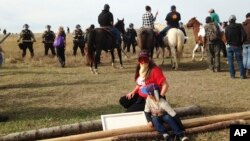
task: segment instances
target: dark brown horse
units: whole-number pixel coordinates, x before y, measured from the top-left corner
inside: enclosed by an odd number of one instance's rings
[[[200,35],[199,34],[201,30],[204,30],[204,27],[202,27],[202,24],[194,17],[190,19],[187,24],[186,24],[188,28],[192,28],[193,30],[193,32],[196,44],[193,50],[192,57],[192,61],[195,61],[195,53],[200,46],[201,48],[201,50],[202,56],[200,60],[202,61],[204,58],[204,46],[203,37]]]
[[[98,63],[100,60],[101,51],[103,50],[107,52],[110,51],[112,59],[112,66],[114,66],[114,59],[115,61],[114,54],[114,49],[117,48],[119,58],[121,67],[123,67],[122,63],[121,48],[116,46],[114,35],[107,29],[105,28],[96,28],[89,33],[88,41],[88,60],[90,63],[90,68],[92,73],[98,74],[97,67]],[[94,69],[93,67],[94,64]]]
[[[154,48],[155,48],[156,40],[155,31],[154,33],[153,29],[147,28],[141,28],[139,32],[139,36],[138,40],[139,40],[138,44],[142,51],[143,50],[147,50],[149,53],[151,58],[153,58]]]

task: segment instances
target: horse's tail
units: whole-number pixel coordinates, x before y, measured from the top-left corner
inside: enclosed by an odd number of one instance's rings
[[[182,31],[181,30],[177,30],[177,52],[179,57],[182,57],[183,55],[184,39],[185,41],[184,36],[184,35]]]
[[[140,43],[141,49],[148,49],[147,46],[148,37],[148,33],[147,30],[142,30],[140,34]]]
[[[95,40],[95,30],[92,30],[89,34],[87,43],[88,45],[88,55],[87,53],[89,64],[92,64],[94,61],[94,57],[95,45],[94,47],[95,43],[94,44]]]

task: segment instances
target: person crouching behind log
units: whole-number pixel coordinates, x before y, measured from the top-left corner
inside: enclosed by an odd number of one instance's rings
[[[140,91],[140,87],[144,86],[151,83],[154,83],[160,86],[161,92],[160,90],[160,95],[165,98],[165,95],[168,89],[168,84],[164,75],[162,71],[152,60],[149,56],[149,54],[146,50],[142,50],[139,54],[138,63],[136,68],[135,79],[135,80],[137,84],[135,88],[129,93],[126,95],[121,97],[119,101],[122,106],[127,109],[126,112],[128,112],[143,111],[145,106],[145,101],[147,97],[147,95],[143,94],[144,93]]]
[[[189,139],[184,134],[184,127],[180,119],[176,113],[170,106],[166,100],[165,98],[160,98],[159,91],[160,93],[160,87],[156,84],[150,84],[141,88],[141,92],[142,91],[146,94],[148,94],[148,97],[147,97],[144,111],[148,122],[148,126],[152,127],[152,126],[160,133],[161,133],[166,141],[170,140],[169,136],[167,132],[167,128],[162,124],[165,123],[170,126],[173,131],[174,134],[182,141],[188,141]]]

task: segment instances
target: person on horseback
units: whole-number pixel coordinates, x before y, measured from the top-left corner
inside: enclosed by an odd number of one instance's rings
[[[181,16],[179,12],[176,11],[176,7],[177,6],[173,5],[171,7],[171,12],[168,13],[165,19],[167,24],[167,25],[161,32],[160,30],[159,36],[160,44],[163,45],[163,38],[167,33],[169,29],[174,28],[179,28],[179,21],[181,20]]]
[[[143,24],[141,25],[145,28],[154,28],[154,21],[155,21],[158,14],[158,10],[156,13],[154,17],[153,14],[151,12],[151,7],[147,5],[145,8],[146,9],[146,13],[144,13],[142,18],[143,20]]]
[[[110,7],[107,3],[106,5],[105,3],[104,8],[100,14],[99,14],[98,18],[98,22],[100,25],[100,27],[104,28],[108,28],[108,30],[109,30],[113,33],[117,46],[121,40],[120,31],[113,26],[114,22],[113,15],[109,10],[110,10]]]

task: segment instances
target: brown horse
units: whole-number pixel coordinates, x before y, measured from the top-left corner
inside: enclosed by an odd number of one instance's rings
[[[201,50],[202,56],[200,60],[201,62],[204,58],[204,46],[203,37],[201,37],[205,35],[205,31],[204,28],[200,22],[194,17],[192,18],[188,21],[187,26],[189,28],[193,28],[193,31],[195,39],[196,44],[193,50],[192,59],[193,62],[195,59],[195,53],[198,48],[201,47]],[[219,43],[223,53],[224,58],[225,57],[227,56],[225,44],[226,42],[225,38],[225,34],[224,31],[221,31],[221,39]],[[204,32],[203,34],[202,36],[202,32]]]
[[[202,28],[202,24],[194,17],[190,19],[187,24],[186,24],[188,28],[193,28],[193,32],[196,44],[193,50],[192,57],[192,61],[195,61],[195,53],[200,46],[201,48],[201,52],[202,56],[200,60],[201,62],[204,58],[204,46],[203,37],[200,35],[199,34],[200,31],[205,29],[204,28],[203,26]]]
[[[143,50],[147,50],[149,53],[151,58],[153,59],[154,47],[155,47],[156,39],[155,33],[153,29],[149,28],[141,28],[139,32],[138,44],[142,51]]]

